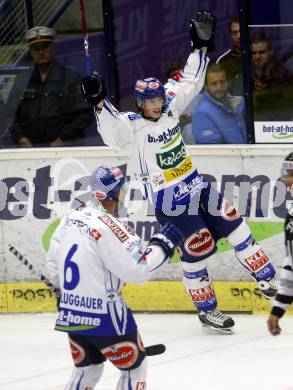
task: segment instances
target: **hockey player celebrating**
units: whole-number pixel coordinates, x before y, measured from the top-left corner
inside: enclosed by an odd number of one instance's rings
[[[185,241],[180,248],[183,268],[183,279],[186,290],[198,311],[199,318],[203,325],[220,332],[231,333],[234,325],[233,319],[217,310],[217,301],[212,282],[207,270],[207,261],[217,250],[216,243],[219,238],[226,237],[235,249],[236,257],[258,283],[267,298],[275,294],[275,269],[261,248],[254,240],[247,224],[239,215],[236,210],[216,193],[198,172],[191,158],[187,153],[181,134],[179,117],[183,110],[202,89],[209,60],[205,52],[213,46],[216,22],[211,12],[197,12],[196,19],[190,21],[190,32],[192,49],[179,81],[169,80],[164,86],[155,78],[147,78],[136,81],[134,91],[138,112],[121,113],[109,102],[102,77],[96,73],[92,76],[84,78],[82,82],[82,91],[86,101],[95,105],[98,130],[106,144],[129,154],[130,158],[129,166],[134,172],[135,178],[143,183],[149,200],[154,204],[156,217],[160,224],[171,223],[177,226],[185,236]]]
[[[93,390],[102,375],[104,362],[106,358],[122,371],[116,390],[134,390],[146,388],[146,352],[131,311],[127,306],[120,293],[125,282],[146,282],[157,268],[168,262],[176,247],[184,240],[179,230],[169,224],[162,227],[158,233],[153,235],[147,247],[142,244],[140,238],[122,224],[113,214],[117,210],[120,192],[125,179],[120,168],[98,167],[91,177],[92,203],[81,209],[72,211],[64,217],[52,237],[47,258],[47,266],[50,280],[60,291],[59,313],[55,329],[68,333],[75,368],[65,390]]]
[[[286,256],[283,263],[281,275],[280,285],[278,288],[276,296],[273,302],[273,306],[267,324],[269,332],[274,336],[281,334],[281,329],[279,325],[279,321],[293,301],[293,206],[292,202],[288,209],[288,213],[285,222],[285,240]],[[282,172],[281,170],[282,179],[291,195],[293,198],[293,153],[290,153],[286,158],[282,165]]]

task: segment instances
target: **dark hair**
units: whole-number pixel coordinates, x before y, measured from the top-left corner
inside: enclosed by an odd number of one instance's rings
[[[233,23],[237,23],[240,24],[239,17],[235,16],[231,19],[229,26],[229,32],[231,35],[231,27]]]
[[[227,79],[228,79],[228,76],[226,71],[224,67],[220,64],[212,64],[208,66],[206,73],[206,80],[207,82],[208,75],[211,73],[219,73],[224,72]]]
[[[267,43],[268,48],[271,49],[272,47],[270,42],[268,38],[264,32],[255,32],[257,33],[253,33],[250,40],[251,42],[251,44],[263,42]]]

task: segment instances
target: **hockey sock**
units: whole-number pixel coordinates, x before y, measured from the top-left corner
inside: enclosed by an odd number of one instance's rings
[[[265,280],[269,280],[274,277],[276,272],[274,267],[263,250],[253,237],[247,224],[244,220],[227,238],[235,250],[236,256],[239,261],[251,274],[253,278],[257,281]]]
[[[145,390],[146,388],[146,381],[147,363],[147,359],[144,359],[140,365],[139,367],[125,371],[121,371],[121,375],[117,385],[116,390]]]
[[[98,382],[102,375],[104,367],[104,363],[97,365],[91,365],[83,367],[74,367],[71,378],[66,387],[65,390],[94,390],[95,386]]]
[[[206,266],[206,261],[202,261],[197,263],[189,263],[182,261],[183,275],[183,280],[187,294],[188,294],[198,311],[209,311],[214,310],[217,306],[217,300],[211,279],[210,278]]]

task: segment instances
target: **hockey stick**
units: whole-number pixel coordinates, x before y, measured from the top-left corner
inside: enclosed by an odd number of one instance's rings
[[[85,13],[84,0],[80,0],[81,21],[82,27],[82,32],[84,40],[85,58],[85,62],[88,76],[92,74],[92,64],[91,57],[89,51],[89,43],[87,29]]]
[[[46,284],[49,289],[56,294],[57,297],[60,297],[60,290],[53,285],[41,272],[36,271],[32,263],[21,254],[15,247],[10,244],[8,246],[11,253],[33,273],[45,284]],[[152,356],[161,354],[165,352],[166,348],[164,344],[154,344],[156,345],[152,345],[145,347],[145,351],[147,356]]]
[[[33,273],[45,284],[46,284],[49,289],[54,293],[55,293],[57,297],[60,297],[60,290],[53,285],[44,275],[36,270],[35,269],[32,263],[21,254],[15,247],[10,244],[7,246],[9,247],[9,251],[22,263]]]

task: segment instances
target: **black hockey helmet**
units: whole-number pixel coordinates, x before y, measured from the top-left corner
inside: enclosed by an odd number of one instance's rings
[[[285,159],[282,163],[281,176],[289,176],[287,175],[293,176],[293,152],[292,152],[288,155],[287,155]],[[292,172],[289,172],[290,171]]]

